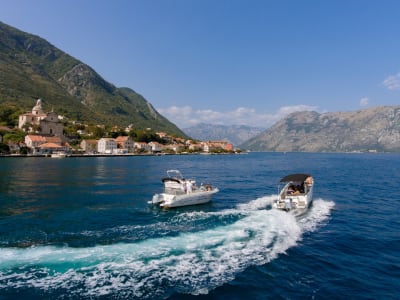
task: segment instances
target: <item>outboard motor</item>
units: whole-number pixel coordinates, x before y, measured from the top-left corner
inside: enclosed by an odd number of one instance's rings
[[[287,198],[286,200],[285,198],[285,204],[284,208],[286,211],[290,211],[292,208],[292,200],[291,198]]]
[[[156,204],[160,202],[159,197],[158,193],[157,195],[156,193],[154,196],[153,194],[152,203],[155,204]]]

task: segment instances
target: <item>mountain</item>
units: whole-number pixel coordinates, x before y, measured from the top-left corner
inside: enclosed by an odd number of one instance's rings
[[[337,112],[320,114],[316,112],[297,112],[290,115],[279,121],[272,127],[239,146],[243,149],[247,149],[255,151],[277,151],[290,152],[294,151],[307,152],[341,152],[364,151],[395,152],[400,152],[400,106],[383,106],[352,112]]]
[[[157,112],[153,107],[143,96],[128,88],[118,88],[105,80],[89,66],[74,58],[55,47],[45,40],[37,36],[26,33],[0,22],[0,108],[9,107],[18,107],[22,112],[30,111],[38,98],[42,99],[45,109],[54,111],[73,120],[97,124],[125,126],[132,124],[134,128],[139,129],[151,128],[155,130],[162,131],[179,136],[186,136],[179,128]]]
[[[229,126],[223,125],[218,125],[206,124],[202,123],[195,126],[183,129],[185,133],[195,139],[206,141],[209,140],[226,140],[234,145],[238,145],[244,142],[254,136],[262,132],[264,129],[260,128],[247,126],[243,125],[233,125]]]

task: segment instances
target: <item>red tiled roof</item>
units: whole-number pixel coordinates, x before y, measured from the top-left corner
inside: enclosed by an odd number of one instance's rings
[[[59,145],[54,143],[48,142],[50,143],[45,143],[40,145],[39,147],[42,148],[61,148],[63,147]]]
[[[127,141],[129,138],[129,136],[119,136],[116,138],[115,139],[116,142],[120,142]]]
[[[44,137],[46,142],[61,144],[62,141],[60,137],[56,136],[52,137]]]
[[[46,138],[42,136],[38,135],[28,135],[28,138],[31,139],[32,142],[46,142]]]

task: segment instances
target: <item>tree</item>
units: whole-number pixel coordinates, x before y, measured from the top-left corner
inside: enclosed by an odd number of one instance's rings
[[[28,147],[20,147],[20,154],[26,155],[27,154],[31,151],[30,150]]]
[[[93,134],[93,138],[98,139],[102,138],[106,136],[106,132],[104,128],[98,126],[94,126],[91,130],[91,131]]]
[[[0,105],[0,125],[11,126],[9,127],[14,127],[17,125],[18,121],[18,116],[23,112],[20,108],[10,105],[5,105],[7,104],[3,105]]]
[[[10,153],[10,149],[8,145],[3,143],[0,143],[0,154],[8,154]]]
[[[8,132],[4,134],[3,139],[3,143],[7,143],[9,141],[15,143],[19,142],[23,142],[26,134],[22,130],[16,129],[14,129],[10,132]]]

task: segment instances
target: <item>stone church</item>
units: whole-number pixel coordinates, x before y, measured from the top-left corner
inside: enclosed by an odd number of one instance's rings
[[[18,128],[26,130],[26,126],[29,132],[34,132],[39,134],[46,135],[63,136],[63,131],[64,127],[62,122],[59,119],[57,114],[53,111],[46,113],[43,111],[42,104],[42,100],[38,99],[35,106],[33,107],[31,112],[25,113],[19,116],[19,121]]]

